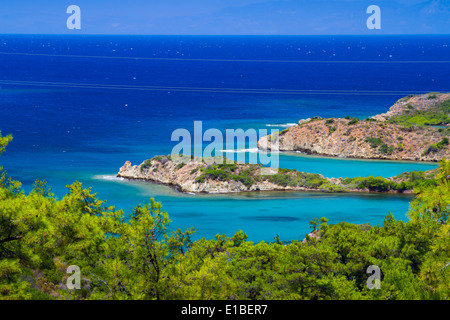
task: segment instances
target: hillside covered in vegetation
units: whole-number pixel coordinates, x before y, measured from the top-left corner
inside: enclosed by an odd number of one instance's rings
[[[258,147],[263,150],[268,150],[276,148],[275,142],[279,143],[279,151],[298,151],[306,153],[330,156],[367,159],[409,160],[416,161],[439,161],[444,157],[450,157],[449,139],[450,135],[450,94],[431,93],[423,95],[412,95],[401,99],[394,104],[387,113],[378,115],[363,120],[353,117],[323,119],[319,117],[304,120],[300,120],[298,125],[289,128],[283,131],[278,135],[262,137],[258,143]]]
[[[288,169],[279,169],[275,174],[267,175],[259,164],[226,163],[227,159],[218,157],[213,159],[218,162],[201,160],[196,161],[192,159],[186,163],[180,163],[173,161],[170,155],[154,157],[134,166],[128,161],[120,169],[118,176],[129,179],[137,179],[169,185],[182,192],[199,193],[228,193],[254,191],[292,190],[305,191],[338,192],[386,192],[413,193],[413,188],[425,185],[432,186],[436,184],[434,179],[435,170],[424,172],[419,171],[411,172],[406,172],[394,177],[388,178],[370,176],[353,178],[327,178],[319,174],[302,172]]]
[[[307,236],[305,241],[301,241],[305,235],[282,244],[275,235],[273,243],[248,241],[244,231],[238,231],[234,236],[218,235],[213,239],[191,240],[194,230],[171,230],[169,215],[162,210],[162,205],[152,199],[149,203],[137,205],[128,216],[122,211],[108,206],[78,182],[69,185],[67,194],[61,199],[56,198],[44,181],[37,181],[29,194],[24,194],[19,182],[9,179],[3,170],[0,180],[0,299],[253,299],[450,299],[450,293],[450,227],[448,219],[450,207],[450,161],[443,160],[436,174],[434,186],[422,185],[415,189],[417,196],[412,202],[408,222],[398,221],[388,212],[382,226],[356,225],[343,222],[333,225],[325,219],[311,221],[316,236]],[[366,269],[370,264],[381,267],[381,289],[368,290]],[[81,288],[70,290],[67,286],[67,266],[78,265],[82,276]],[[0,137],[0,154],[11,138]],[[199,177],[213,173],[206,170]]]

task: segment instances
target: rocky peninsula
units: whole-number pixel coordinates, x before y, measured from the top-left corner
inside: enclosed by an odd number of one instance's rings
[[[394,104],[388,112],[362,120],[350,117],[325,119],[318,117],[302,120],[295,126],[282,131],[277,135],[262,137],[258,142],[258,148],[264,150],[276,149],[276,141],[280,151],[294,151],[327,156],[369,159],[408,160],[417,161],[440,161],[445,157],[450,157],[449,139],[450,131],[450,94],[430,93],[423,95],[412,95],[401,99]],[[346,192],[374,192],[413,193],[414,188],[421,185],[434,184],[435,170],[425,171],[406,172],[394,177],[386,178],[373,176],[352,178],[328,178],[318,174],[285,169],[280,169],[274,174],[268,175],[261,165],[236,162],[229,163],[225,158],[217,157],[210,161],[191,159],[183,162],[175,161],[169,155],[153,157],[136,166],[127,161],[120,169],[118,177],[148,181],[168,185],[181,192],[192,193],[208,193],[212,194],[263,191],[288,190],[297,191]]]
[[[269,150],[277,148],[275,142],[279,144],[279,151],[297,151],[309,154],[338,157],[366,159],[408,160],[417,161],[439,161],[444,157],[450,157],[449,139],[450,133],[450,93],[430,93],[428,94],[407,96],[396,102],[386,113],[377,115],[363,120],[351,117],[326,119],[318,117],[301,120],[297,125],[284,130],[277,135],[262,137],[258,143],[258,148],[262,150]]]
[[[225,163],[224,158],[217,158],[217,163],[208,164],[204,161],[191,160],[186,163],[178,163],[172,160],[170,156],[158,156],[145,161],[138,165],[133,165],[128,161],[121,167],[118,176],[123,178],[141,180],[168,185],[181,192],[190,193],[207,193],[214,194],[256,191],[273,191],[278,190],[336,192],[381,192],[412,193],[415,186],[425,183],[434,183],[434,171],[405,173],[391,178],[374,177],[354,178],[327,178],[319,174],[300,172],[295,170],[279,169],[277,174],[263,175],[262,165],[237,163]]]

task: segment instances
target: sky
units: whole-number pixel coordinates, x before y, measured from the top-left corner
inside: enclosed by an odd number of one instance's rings
[[[0,0],[0,34],[138,34],[161,35],[311,35],[384,34],[450,34],[450,0],[157,0]],[[69,5],[78,5],[81,10],[81,30],[69,30],[65,24],[69,16],[66,12]],[[369,5],[378,5],[381,10],[381,30],[368,30],[366,22],[370,15],[366,12]]]

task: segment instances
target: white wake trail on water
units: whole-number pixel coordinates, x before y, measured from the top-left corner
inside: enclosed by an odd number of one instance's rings
[[[96,175],[92,177],[92,179],[99,180],[113,181],[117,182],[121,181],[125,181],[127,180],[121,177],[117,177],[116,175]]]
[[[267,127],[286,127],[284,128],[292,127],[297,125],[297,123],[286,123],[282,124],[266,124]]]
[[[230,149],[220,150],[219,151],[219,152],[232,153],[247,153],[245,152],[254,153],[258,153],[259,151],[259,149],[257,148],[251,148],[247,149],[243,148],[245,149],[228,150]]]

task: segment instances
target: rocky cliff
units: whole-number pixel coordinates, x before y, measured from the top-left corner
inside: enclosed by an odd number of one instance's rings
[[[310,154],[354,158],[425,161],[439,161],[444,157],[450,157],[450,152],[448,138],[450,134],[450,94],[429,94],[428,95],[410,96],[399,100],[387,113],[375,116],[362,121],[356,118],[337,118],[323,119],[318,117],[299,121],[298,125],[282,131],[278,136],[270,136],[262,137],[258,143],[258,148],[265,150],[274,148],[275,141],[279,142],[279,151],[298,151]],[[427,124],[437,125],[432,127]]]
[[[137,179],[169,185],[182,192],[193,193],[229,193],[253,191],[293,190],[304,191],[339,192],[401,192],[412,193],[413,186],[424,181],[433,182],[433,172],[425,172],[407,173],[388,179],[378,177],[356,178],[326,178],[319,174],[300,172],[295,170],[279,169],[278,173],[271,175],[264,175],[260,165],[236,163],[227,164],[220,161],[209,165],[203,161],[196,161],[192,160],[186,163],[175,163],[170,156],[158,156],[133,166],[128,160],[120,169],[118,176],[129,179]]]
[[[257,165],[239,164],[236,163],[232,165],[223,164],[215,165],[208,165],[204,162],[191,161],[185,164],[176,163],[171,160],[169,156],[158,156],[133,167],[128,160],[120,169],[118,176],[124,178],[145,180],[172,186],[179,191],[190,193],[231,193],[249,191],[293,190],[319,190],[316,188],[306,188],[302,186],[283,186],[269,181],[268,177],[262,178],[261,171],[261,166]],[[317,175],[319,178],[324,179],[322,175]]]

